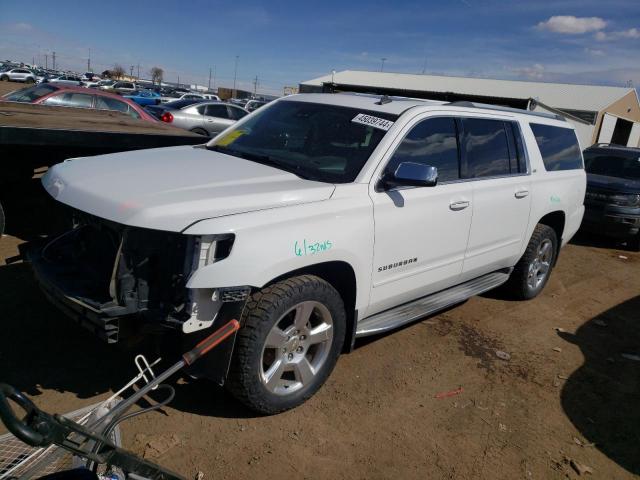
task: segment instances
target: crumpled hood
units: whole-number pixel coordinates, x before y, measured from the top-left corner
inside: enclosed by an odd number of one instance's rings
[[[68,160],[51,168],[42,179],[43,186],[56,200],[82,211],[126,225],[169,231],[182,231],[199,220],[252,211],[320,201],[330,198],[335,188],[333,184],[304,180],[291,173],[247,160],[192,146],[180,146],[127,152]]]

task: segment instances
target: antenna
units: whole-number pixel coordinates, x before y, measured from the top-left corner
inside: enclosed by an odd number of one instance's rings
[[[376,102],[376,105],[384,105],[392,102],[392,99],[386,94],[385,94],[380,98],[379,102]]]

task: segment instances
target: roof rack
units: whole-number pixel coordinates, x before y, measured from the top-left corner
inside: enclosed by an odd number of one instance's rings
[[[536,116],[544,118],[557,119],[555,120],[567,121],[564,117],[558,114],[539,112],[534,112],[527,110],[490,104],[477,103],[468,101],[456,101],[445,104],[449,106],[456,106],[470,108],[479,108],[498,111],[522,114]]]

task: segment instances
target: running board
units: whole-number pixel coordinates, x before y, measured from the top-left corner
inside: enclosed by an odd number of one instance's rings
[[[473,296],[478,295],[499,286],[507,281],[512,269],[508,269],[491,273],[447,289],[385,311],[359,321],[356,332],[356,337],[362,337],[377,334],[395,329],[401,326],[461,302]]]

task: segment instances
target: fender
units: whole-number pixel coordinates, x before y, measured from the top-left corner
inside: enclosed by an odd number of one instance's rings
[[[274,279],[295,270],[321,263],[333,261],[342,261],[350,264],[356,274],[357,291],[356,296],[356,309],[366,309],[369,299],[374,238],[373,217],[373,207],[367,193],[367,184],[338,185],[335,193],[329,200],[275,209],[244,213],[200,221],[187,228],[183,233],[191,235],[234,234],[235,240],[229,256],[224,259],[200,268],[191,275],[187,284],[187,288],[216,288],[246,285],[261,288]]]

